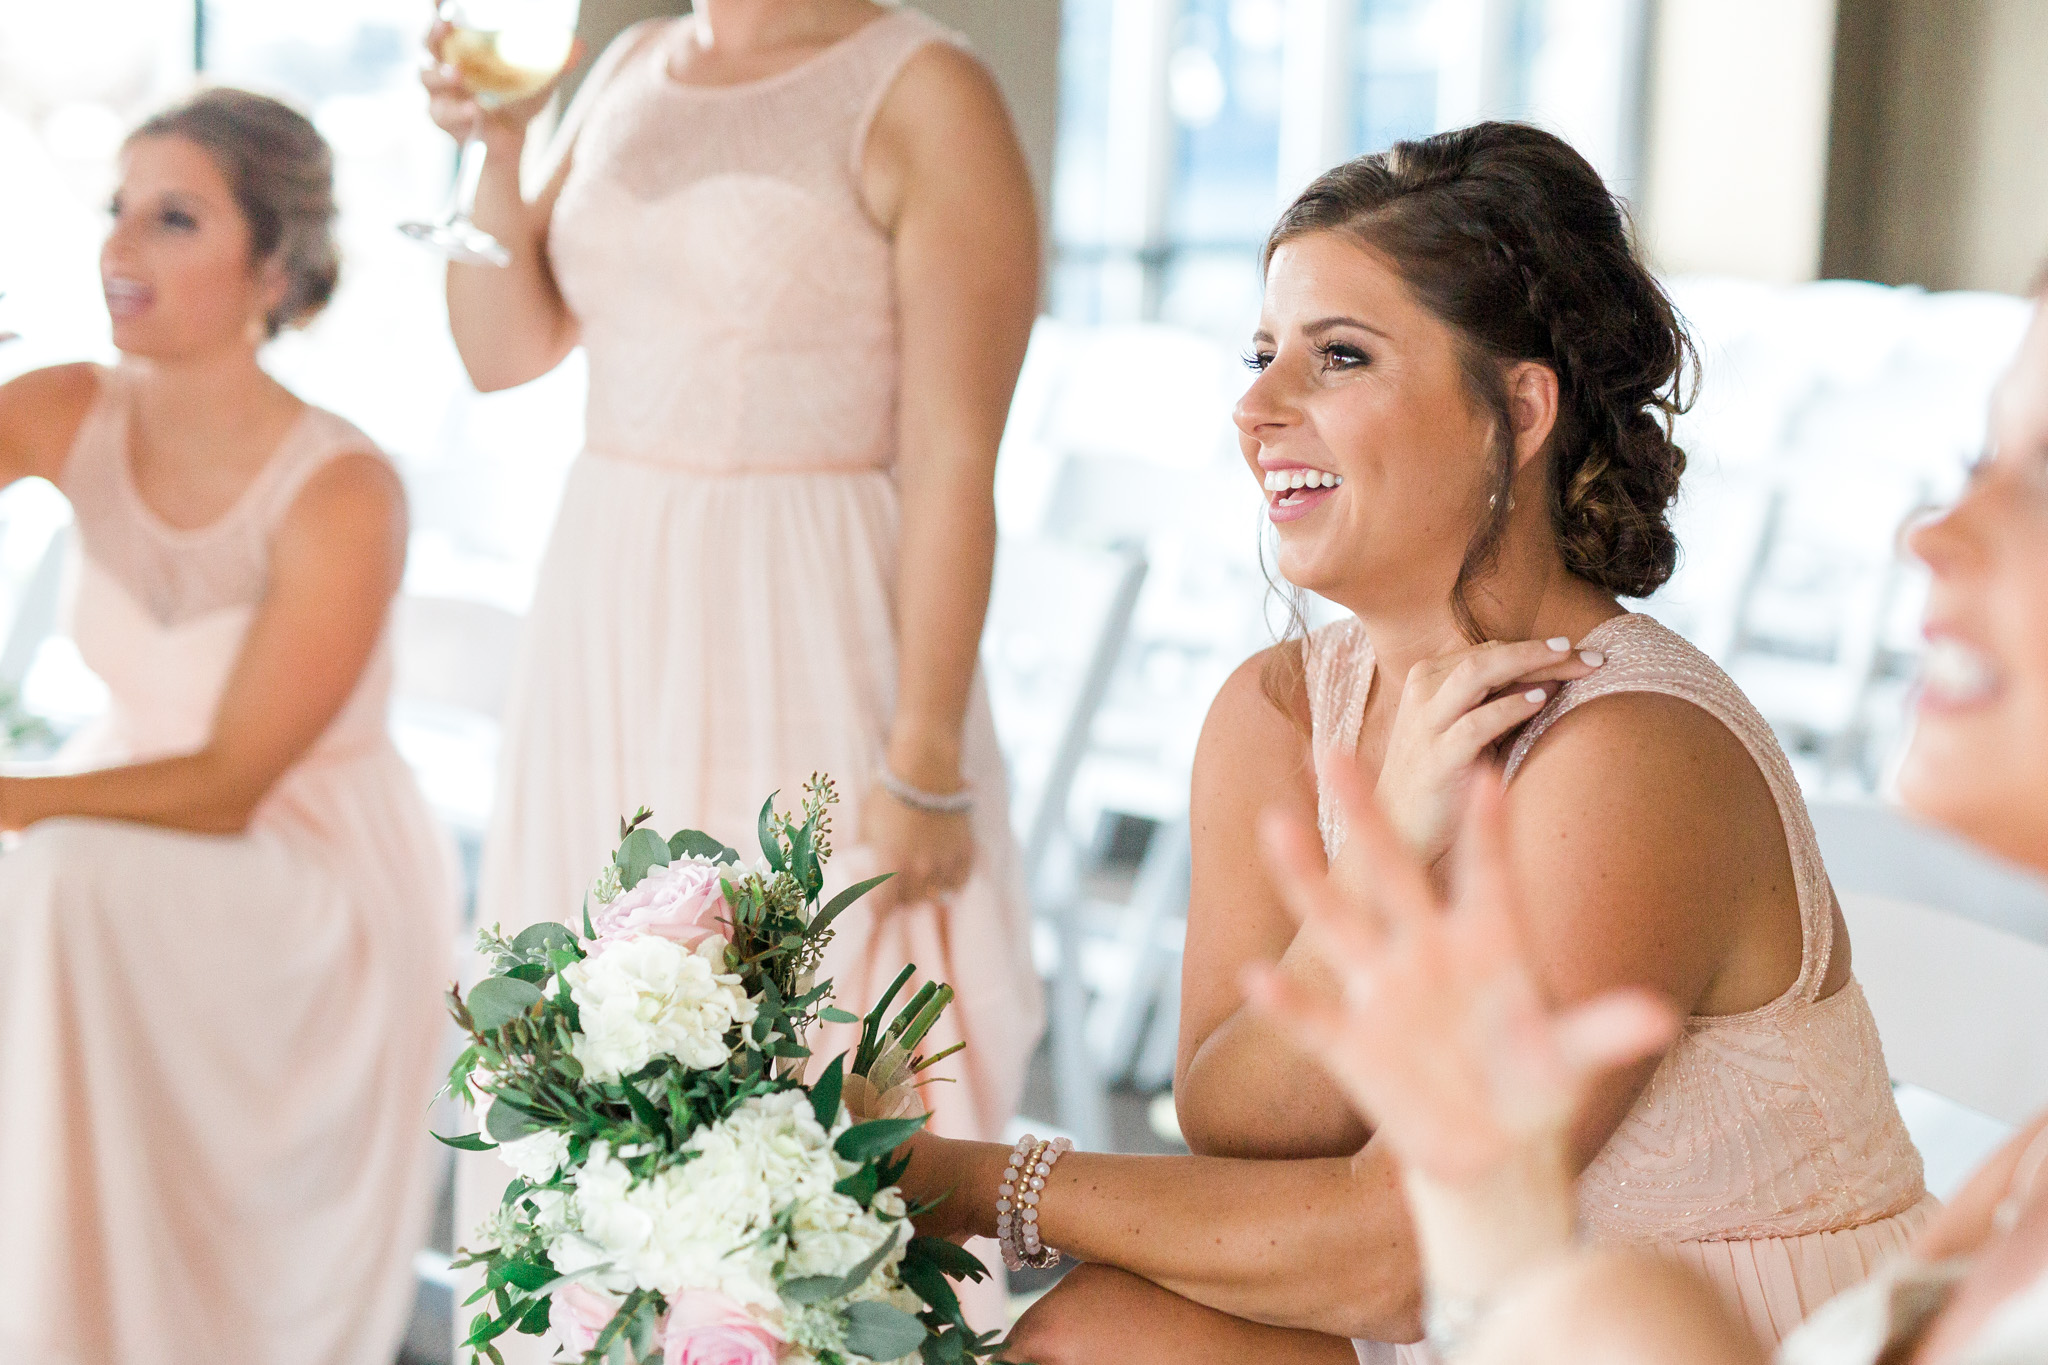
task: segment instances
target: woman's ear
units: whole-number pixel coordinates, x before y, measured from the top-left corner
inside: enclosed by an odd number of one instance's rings
[[[1512,366],[1506,375],[1509,420],[1514,434],[1516,472],[1520,472],[1543,451],[1558,421],[1559,387],[1556,371],[1547,364],[1525,360]]]
[[[282,306],[289,293],[291,281],[281,254],[275,253],[258,265],[256,273],[257,299],[260,310],[258,321],[262,326],[264,339],[268,339],[269,333],[268,319]]]

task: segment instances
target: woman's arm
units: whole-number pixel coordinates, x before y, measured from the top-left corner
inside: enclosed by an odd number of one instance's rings
[[[1308,739],[1308,698],[1302,686],[1285,713],[1266,694],[1264,681],[1274,650],[1251,657],[1225,682],[1209,712],[1196,750],[1191,788],[1192,869],[1174,1097],[1183,1134],[1194,1151],[1217,1156],[1276,1158],[1327,1157],[1357,1152],[1370,1132],[1328,1076],[1267,1021],[1242,1008],[1241,974],[1249,963],[1281,963],[1310,982],[1326,979],[1319,961],[1293,948],[1297,930],[1259,861],[1254,835],[1263,812],[1276,808],[1314,828],[1317,797]]]
[[[218,706],[209,741],[195,754],[74,775],[0,779],[0,828],[20,829],[52,817],[75,816],[135,821],[203,833],[238,834],[275,782],[312,746],[351,695],[379,639],[402,574],[406,537],[403,491],[394,472],[380,459],[354,455],[338,457],[313,476],[284,519],[271,554],[270,583]]]
[[[1749,929],[1759,898],[1772,912],[1790,914],[1773,889],[1790,893],[1782,833],[1774,837],[1784,888],[1774,888],[1771,862],[1761,856],[1754,867],[1748,841],[1766,845],[1777,825],[1768,790],[1738,741],[1702,711],[1667,699],[1631,694],[1589,703],[1555,727],[1506,800],[1506,842],[1522,890],[1516,932],[1532,964],[1542,997],[1560,1007],[1576,1006],[1619,989],[1649,988],[1687,1013],[1721,987],[1732,942]],[[1348,1335],[1412,1340],[1421,1285],[1413,1239],[1392,1157],[1379,1134],[1353,1159],[1275,1161],[1068,1156],[1039,1205],[1047,1243],[1113,1265],[1216,1309],[1270,1324]],[[1550,1157],[1553,1186],[1564,1186],[1595,1157],[1654,1071],[1654,1059],[1612,1069],[1590,1083],[1581,1116]],[[961,1170],[911,1176],[929,1193],[959,1186],[958,1199],[988,1203],[1004,1149],[977,1154]],[[1773,994],[1787,987],[1798,971],[1798,923],[1781,979],[1761,984]],[[1361,866],[1357,886],[1372,890],[1386,874],[1381,865]],[[939,1217],[965,1217],[986,1231],[982,1206]],[[1257,859],[1250,829],[1235,855]],[[1306,1067],[1287,1070],[1287,1085],[1300,1085]]]
[[[902,508],[897,578],[898,692],[884,757],[898,779],[927,791],[948,794],[961,788],[961,737],[988,601],[996,531],[993,489],[997,452],[1034,316],[1040,265],[1035,203],[1022,153],[995,84],[979,61],[949,44],[931,44],[912,58],[878,112],[864,154],[863,193],[870,211],[891,234],[900,343],[897,482]],[[964,818],[914,812],[878,792],[868,803],[867,840],[900,876],[883,890],[898,903],[913,903],[964,881],[972,859],[971,829]]]
[[[447,273],[447,299],[452,333],[467,372],[479,391],[490,392],[528,383],[555,368],[577,343],[580,329],[558,290],[547,255],[547,230],[571,164],[575,140],[588,111],[622,61],[668,20],[647,20],[630,27],[609,45],[584,81],[557,132],[551,168],[538,194],[529,201],[522,188],[521,167],[531,121],[554,95],[554,85],[532,97],[485,111],[465,92],[453,72],[436,66],[423,73],[435,122],[460,139],[473,126],[485,147],[485,160],[473,211],[473,221],[508,249],[512,258],[509,267],[450,264]],[[429,49],[437,54],[449,27],[438,22],[429,37]]]
[[[41,477],[56,483],[80,427],[98,392],[99,376],[96,366],[80,362],[30,371],[0,386],[0,488],[24,478]]]

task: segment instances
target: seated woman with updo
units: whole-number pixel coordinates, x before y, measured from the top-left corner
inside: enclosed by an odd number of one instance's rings
[[[1056,1248],[1084,1262],[1020,1320],[1009,1356],[1042,1364],[1426,1361],[1423,1332],[1418,1251],[1393,1156],[1323,1071],[1242,999],[1246,969],[1266,965],[1306,991],[1328,979],[1259,863],[1258,828],[1273,809],[1321,832],[1309,857],[1341,885],[1372,888],[1325,780],[1335,755],[1354,761],[1413,857],[1437,876],[1469,784],[1492,758],[1505,761],[1504,833],[1527,889],[1520,930],[1546,996],[1570,1004],[1622,987],[1653,988],[1692,1016],[1672,1052],[1608,1074],[1567,1143],[1582,1223],[1598,1241],[1657,1247],[1712,1277],[1758,1330],[1775,1335],[1904,1245],[1930,1214],[1920,1161],[1897,1115],[1869,1012],[1850,974],[1847,939],[1794,778],[1768,727],[1716,665],[1652,619],[1621,607],[1664,583],[1677,555],[1666,517],[1685,459],[1668,434],[1691,348],[1667,298],[1634,255],[1619,207],[1588,164],[1557,137],[1519,125],[1485,124],[1401,145],[1327,172],[1286,211],[1267,243],[1264,309],[1249,359],[1258,373],[1235,414],[1248,470],[1265,490],[1284,577],[1349,609],[1345,619],[1248,660],[1215,700],[1197,754],[1192,799],[1194,864],[1175,1100],[1192,1157],[1024,1154],[1009,1181],[1010,1148],[918,1138],[908,1177],[914,1199],[952,1192],[923,1222],[941,1236],[1011,1230],[1021,1249]]]
[[[404,563],[407,519],[399,476],[363,433],[283,389],[258,364],[266,341],[317,312],[337,283],[331,155],[310,122],[274,100],[219,88],[146,122],[125,144],[101,270],[119,364],[43,368],[0,387],[0,484],[42,476],[70,499],[82,551],[73,615],[77,647],[111,692],[109,712],[64,752],[63,772],[0,778],[0,1122],[0,1360],[90,1365],[390,1365],[412,1300],[411,1257],[425,1239],[431,1165],[422,1130],[437,1063],[437,994],[450,970],[453,898],[444,842],[385,728],[391,673],[385,626]]]

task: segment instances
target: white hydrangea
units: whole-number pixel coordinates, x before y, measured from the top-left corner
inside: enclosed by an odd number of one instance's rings
[[[831,1145],[846,1120],[829,1131],[818,1123],[805,1093],[786,1091],[749,1100],[720,1123],[699,1130],[686,1145],[698,1155],[636,1184],[627,1167],[602,1144],[594,1144],[588,1162],[577,1173],[569,1225],[551,1245],[551,1259],[562,1274],[604,1264],[611,1269],[599,1282],[616,1293],[642,1287],[667,1294],[685,1288],[715,1288],[743,1304],[775,1312],[781,1308],[774,1266],[786,1257],[785,1277],[847,1274],[899,1228],[886,1219],[904,1212],[900,1194],[885,1190],[870,1211],[832,1186],[858,1166],[837,1156]],[[900,1245],[853,1297],[887,1299],[915,1310],[915,1297],[889,1281],[904,1248]],[[777,1215],[794,1204],[789,1246],[761,1245],[761,1234]]]
[[[497,1152],[519,1177],[534,1185],[547,1183],[568,1162],[570,1139],[566,1133],[544,1129],[512,1141],[498,1144]],[[488,1108],[485,1114],[487,1126]]]
[[[725,971],[727,940],[713,935],[692,951],[659,936],[643,935],[614,940],[562,972],[579,1011],[581,1029],[571,1048],[589,1078],[605,1082],[635,1072],[657,1057],[669,1056],[694,1069],[716,1069],[731,1055],[724,1037],[735,1023],[752,1023],[757,1005],[746,996],[739,975]]]

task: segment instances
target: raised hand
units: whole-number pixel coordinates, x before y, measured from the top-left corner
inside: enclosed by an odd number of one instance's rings
[[[1424,861],[1376,804],[1354,759],[1337,755],[1325,773],[1343,812],[1359,876],[1340,885],[1325,870],[1313,829],[1274,817],[1263,831],[1270,868],[1286,904],[1305,926],[1304,940],[1335,976],[1336,989],[1324,994],[1263,964],[1248,970],[1245,986],[1253,1003],[1319,1061],[1407,1166],[1445,1184],[1472,1182],[1543,1151],[1561,1152],[1580,1107],[1598,1076],[1665,1047],[1677,1028],[1674,1009],[1648,992],[1622,990],[1562,1011],[1546,1003],[1516,935],[1517,897],[1505,846],[1499,782],[1488,767],[1470,785],[1449,905],[1433,890]]]
[[[1407,845],[1429,865],[1443,856],[1453,839],[1455,819],[1469,776],[1506,734],[1536,716],[1562,682],[1590,676],[1605,661],[1597,651],[1574,652],[1567,637],[1544,640],[1485,643],[1426,660],[1411,668],[1404,684],[1377,787],[1378,801]]]
[[[486,103],[477,99],[464,83],[458,69],[443,62],[443,49],[455,26],[438,16],[426,36],[425,44],[430,60],[421,67],[421,81],[429,96],[429,113],[436,125],[460,141],[473,137],[494,149],[523,142],[527,126],[548,103],[564,76],[581,62],[585,49],[580,39],[575,42],[560,72],[542,88],[524,98]]]

